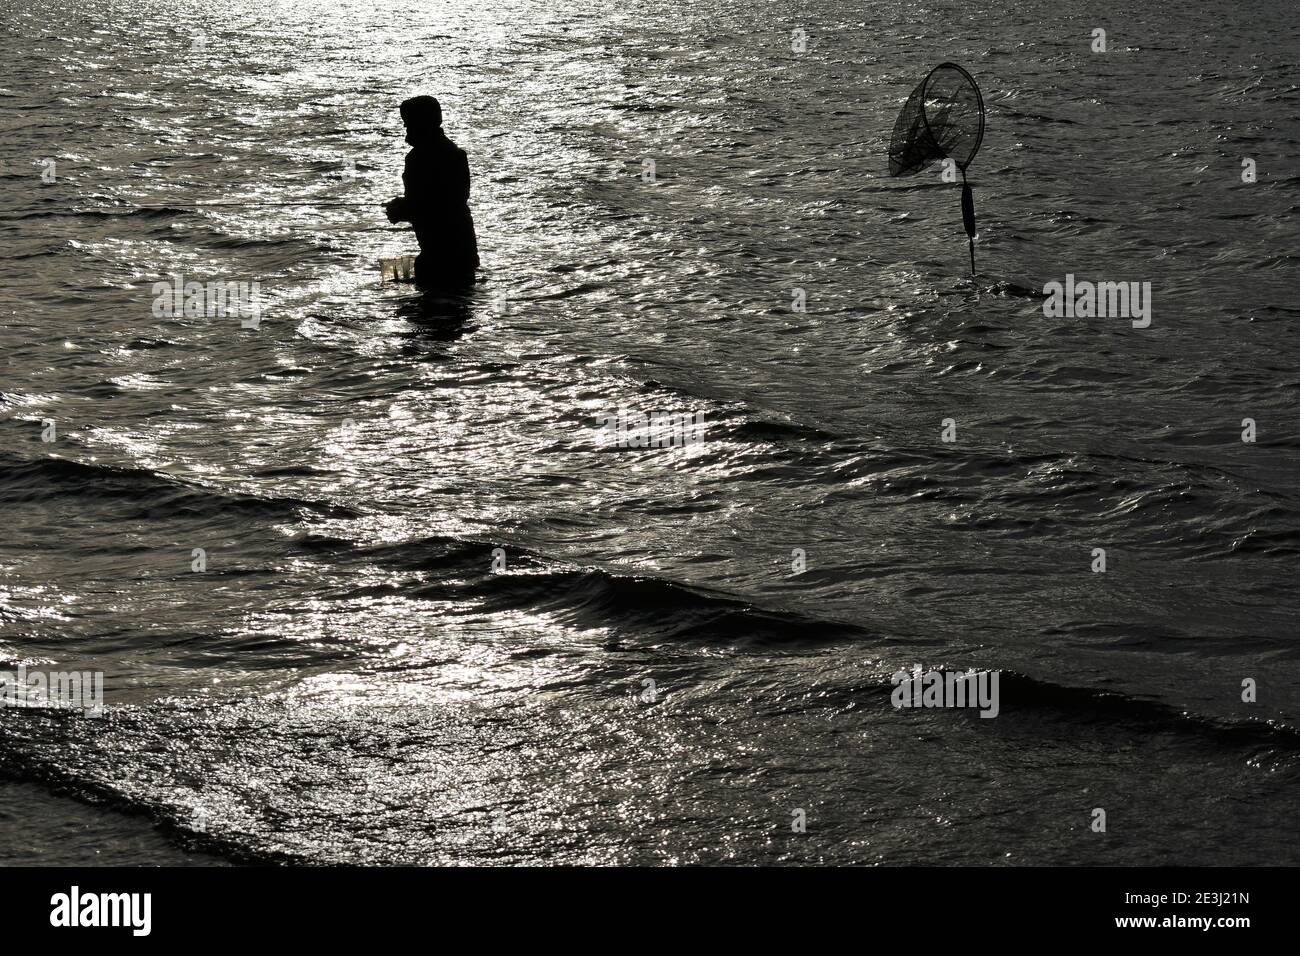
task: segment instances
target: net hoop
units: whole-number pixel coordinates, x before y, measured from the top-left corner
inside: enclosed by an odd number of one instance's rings
[[[939,141],[931,128],[926,107],[929,83],[934,74],[942,70],[949,69],[957,71],[968,81],[975,92],[977,102],[979,125],[973,148],[969,151],[969,158],[963,163],[958,161],[957,166],[964,174],[966,169],[973,160],[981,145],[985,127],[985,110],[981,92],[978,85],[969,72],[959,65],[951,62],[944,62],[932,69],[927,75],[922,85],[922,93],[920,103],[920,113],[925,126],[927,136],[934,142]]]

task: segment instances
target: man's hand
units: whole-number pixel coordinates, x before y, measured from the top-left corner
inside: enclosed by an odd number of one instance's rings
[[[391,223],[398,223],[406,220],[406,210],[407,202],[405,197],[396,197],[385,204],[384,208],[386,216]]]

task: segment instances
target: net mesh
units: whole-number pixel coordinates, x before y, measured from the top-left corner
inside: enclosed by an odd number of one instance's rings
[[[973,79],[962,68],[946,62],[937,67],[914,89],[900,113],[894,126],[889,149],[889,172],[891,176],[906,176],[918,172],[936,160],[950,158],[964,171],[981,144],[984,127],[984,110],[981,95]]]

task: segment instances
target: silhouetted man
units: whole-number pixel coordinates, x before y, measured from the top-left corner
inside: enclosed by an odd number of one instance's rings
[[[469,206],[470,178],[466,154],[447,138],[443,130],[440,104],[433,96],[419,96],[403,101],[399,109],[406,128],[406,142],[413,147],[406,156],[403,177],[405,193],[386,204],[385,210],[390,222],[411,222],[421,250],[415,261],[416,281],[422,285],[451,286],[470,284],[479,265],[476,236]]]

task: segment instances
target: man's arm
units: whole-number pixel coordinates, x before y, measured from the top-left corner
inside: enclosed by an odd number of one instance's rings
[[[420,184],[419,177],[414,175],[412,157],[414,150],[408,152],[405,158],[402,177],[404,190],[404,195],[396,197],[385,205],[385,213],[391,223],[411,222],[417,204],[414,199]]]
[[[457,162],[455,166],[455,190],[461,201],[467,204],[470,193],[470,175],[466,152],[457,149]]]

